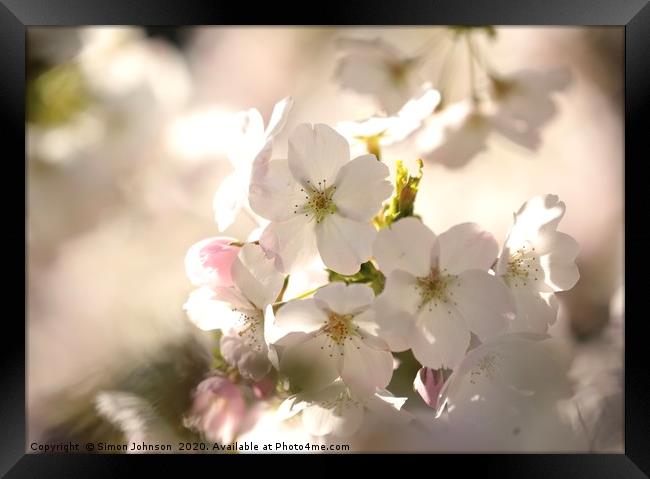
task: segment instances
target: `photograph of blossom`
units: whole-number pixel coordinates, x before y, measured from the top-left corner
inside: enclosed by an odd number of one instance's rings
[[[27,452],[75,452],[114,453],[511,452],[623,452],[624,263],[623,258],[623,27],[408,27],[113,27],[28,27],[26,87],[27,196]]]

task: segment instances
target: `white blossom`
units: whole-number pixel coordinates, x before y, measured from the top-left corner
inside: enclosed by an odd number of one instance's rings
[[[339,61],[336,71],[336,76],[342,88],[352,90],[365,95],[371,95],[386,114],[393,115],[399,111],[415,94],[422,83],[417,72],[421,58],[406,56],[391,45],[381,39],[341,38],[338,42],[338,46],[344,52]]]
[[[515,301],[517,313],[516,320],[510,323],[511,331],[526,331],[543,333],[556,321],[558,306],[554,292],[571,289],[579,279],[579,272],[574,260],[580,250],[577,242],[569,235],[557,231],[557,227],[565,212],[565,204],[555,195],[544,195],[535,197],[526,202],[514,216],[514,223],[511,229],[496,267],[496,273],[509,288]]]
[[[394,397],[388,390],[378,389],[369,396],[358,397],[347,388],[343,382],[337,381],[327,387],[314,393],[303,393],[291,396],[282,403],[278,411],[280,417],[287,419],[300,413],[303,426],[308,433],[316,437],[331,435],[342,437],[348,437],[354,434],[362,424],[367,411],[378,415],[381,419],[395,423],[407,423],[411,418],[410,414],[402,410],[407,398]]]
[[[390,195],[392,188],[387,179],[389,169],[372,155],[360,156],[350,161],[350,152],[348,142],[333,129],[324,124],[300,124],[289,139],[288,160],[272,160],[266,152],[258,156],[253,167],[249,198],[252,209],[261,216],[271,221],[261,236],[260,243],[270,256],[275,258],[278,269],[285,272],[293,272],[310,263],[318,254],[327,267],[342,274],[354,274],[371,255],[371,246],[377,232],[369,221],[380,210],[381,202]]]
[[[291,301],[277,311],[274,322],[275,338],[268,340],[281,347],[279,367],[297,387],[310,391],[320,390],[340,377],[354,393],[362,396],[372,394],[377,387],[382,388],[388,386],[393,370],[393,359],[386,343],[376,335],[377,326],[374,320],[374,314],[370,309],[374,296],[372,289],[366,285],[356,284],[347,285],[336,282],[318,290],[313,298]]]
[[[265,130],[262,117],[259,111],[255,109],[250,109],[237,114],[231,138],[228,143],[227,157],[235,170],[223,179],[213,199],[213,206],[215,217],[219,230],[223,231],[234,222],[242,208],[250,209],[247,197],[253,161],[261,151],[267,149],[270,155],[272,148],[272,142],[276,135],[280,133],[286,123],[286,121],[294,101],[290,98],[286,98],[275,104],[269,123]]]
[[[255,380],[259,379],[270,370],[271,364],[268,359],[268,349],[264,335],[264,309],[275,301],[282,287],[284,276],[275,269],[272,260],[267,259],[259,245],[247,244],[241,248],[239,255],[232,265],[231,274],[234,285],[230,287],[202,287],[193,292],[184,307],[190,319],[200,328],[204,330],[220,329],[224,335],[221,341],[225,359],[238,368],[243,376]]]
[[[418,219],[410,217],[400,220],[387,229],[381,230],[374,245],[374,254],[380,268],[386,276],[386,285],[374,308],[380,328],[379,334],[386,339],[394,350],[410,349],[421,364],[433,369],[445,368],[452,369],[462,360],[470,343],[471,332],[483,340],[503,332],[514,315],[514,307],[508,291],[502,283],[487,272],[496,258],[498,247],[494,237],[473,223],[460,224],[437,236]]]

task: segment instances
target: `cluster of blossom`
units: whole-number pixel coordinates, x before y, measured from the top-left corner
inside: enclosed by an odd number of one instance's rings
[[[541,129],[558,111],[552,95],[567,88],[571,77],[565,68],[541,71],[527,69],[503,74],[489,63],[477,36],[484,32],[490,38],[497,37],[493,28],[450,28],[451,43],[437,79],[427,78],[424,66],[430,59],[431,49],[426,45],[413,54],[404,54],[391,44],[379,38],[343,38],[338,41],[342,53],[336,73],[338,81],[343,89],[373,98],[379,109],[379,114],[361,121],[342,121],[337,127],[346,137],[363,144],[370,150],[378,145],[389,146],[409,139],[415,144],[423,159],[439,163],[451,168],[461,168],[479,153],[486,150],[489,136],[494,134],[528,150],[535,150],[541,145]],[[449,61],[462,56],[462,47],[466,47],[470,90],[466,98],[451,102],[445,96],[451,85],[446,77]],[[432,89],[431,82],[443,93],[442,101],[437,91]]]
[[[566,208],[556,195],[536,196],[521,206],[501,250],[495,237],[475,223],[461,223],[437,235],[413,213],[420,178],[398,164],[396,182],[389,181],[389,169],[379,158],[380,143],[373,144],[375,151],[352,158],[350,141],[325,124],[299,124],[289,136],[287,159],[274,158],[273,145],[292,107],[290,98],[277,103],[267,129],[256,109],[240,114],[241,135],[230,155],[236,169],[215,194],[215,213],[220,230],[230,225],[243,207],[260,219],[261,231],[246,240],[213,236],[190,247],[185,260],[188,279],[197,287],[184,306],[189,318],[202,330],[220,332],[215,374],[199,385],[188,424],[215,440],[230,442],[241,433],[250,401],[283,399],[277,413],[287,418],[300,414],[303,427],[313,436],[349,436],[359,429],[366,411],[393,421],[409,421],[405,397],[396,397],[387,390],[395,369],[393,353],[410,349],[422,368],[414,379],[414,389],[441,415],[468,421],[477,402],[518,404],[532,397],[563,397],[566,387],[552,387],[553,361],[545,345],[546,331],[556,318],[559,307],[554,293],[572,288],[579,276],[575,261],[579,247],[573,238],[556,230]],[[288,283],[316,265],[327,271],[327,281],[314,289],[289,295]],[[433,106],[440,98],[433,89],[418,100],[410,100],[385,126],[397,134],[421,100]],[[522,367],[535,368],[539,382],[520,372]],[[512,423],[511,434],[519,434],[521,423]],[[366,51],[365,60],[376,58]]]

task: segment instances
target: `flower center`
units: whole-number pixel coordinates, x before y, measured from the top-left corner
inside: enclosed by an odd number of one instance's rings
[[[336,212],[337,208],[332,199],[337,186],[327,186],[326,180],[318,181],[316,186],[312,184],[307,179],[307,188],[301,188],[301,192],[305,194],[306,203],[301,206],[295,205],[294,213],[297,214],[300,212],[315,219],[317,223],[322,222],[325,217]]]
[[[332,312],[329,315],[322,330],[322,332],[328,336],[331,341],[339,345],[343,345],[347,339],[351,339],[352,336],[356,334],[358,328],[352,324],[353,315],[341,315]]]
[[[436,307],[441,303],[446,303],[451,302],[456,305],[452,300],[453,292],[449,290],[448,286],[453,282],[456,277],[452,275],[442,275],[435,267],[427,277],[417,277],[416,289],[420,298],[420,303],[418,307],[420,310],[428,304],[430,312],[432,307]]]
[[[233,310],[239,313],[239,317],[235,329],[238,335],[247,346],[258,352],[262,352],[263,336],[263,317],[260,311],[247,311]]]
[[[529,248],[523,246],[509,256],[507,270],[505,276],[506,281],[511,287],[527,286],[529,282],[538,280],[540,273],[540,267],[539,260],[535,252],[535,247]]]

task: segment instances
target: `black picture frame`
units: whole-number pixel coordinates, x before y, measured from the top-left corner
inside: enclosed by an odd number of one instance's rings
[[[319,8],[312,4],[287,4],[186,0],[174,2],[162,0],[0,0],[0,117],[3,121],[2,136],[7,153],[3,167],[10,169],[1,188],[6,212],[22,215],[16,205],[23,186],[25,220],[28,214],[26,200],[27,184],[18,181],[20,174],[26,174],[26,163],[22,164],[17,159],[25,155],[25,76],[26,30],[27,26],[124,25],[259,25],[263,24],[334,25],[614,25],[625,27],[625,282],[626,286],[625,377],[625,454],[507,455],[438,455],[430,473],[442,473],[445,467],[453,467],[457,475],[475,469],[502,477],[550,478],[554,477],[625,478],[647,477],[650,472],[650,372],[646,351],[648,314],[644,314],[645,301],[643,271],[650,266],[650,256],[643,250],[644,240],[650,239],[644,228],[647,189],[643,167],[648,159],[650,131],[647,120],[650,89],[650,0],[426,0],[326,2]],[[17,314],[5,313],[1,353],[4,364],[0,376],[0,426],[3,438],[0,453],[0,472],[9,477],[115,477],[146,470],[171,458],[146,456],[138,460],[122,456],[26,454],[26,390],[26,327]],[[27,277],[22,285],[12,275],[25,270],[17,251],[26,251],[24,229],[6,226],[4,239],[10,242],[5,249],[5,289],[6,304],[13,304],[23,286],[27,295]],[[207,461],[205,467],[215,467],[212,457],[173,456],[194,469],[197,461]],[[234,460],[242,460],[240,456],[230,456]]]

